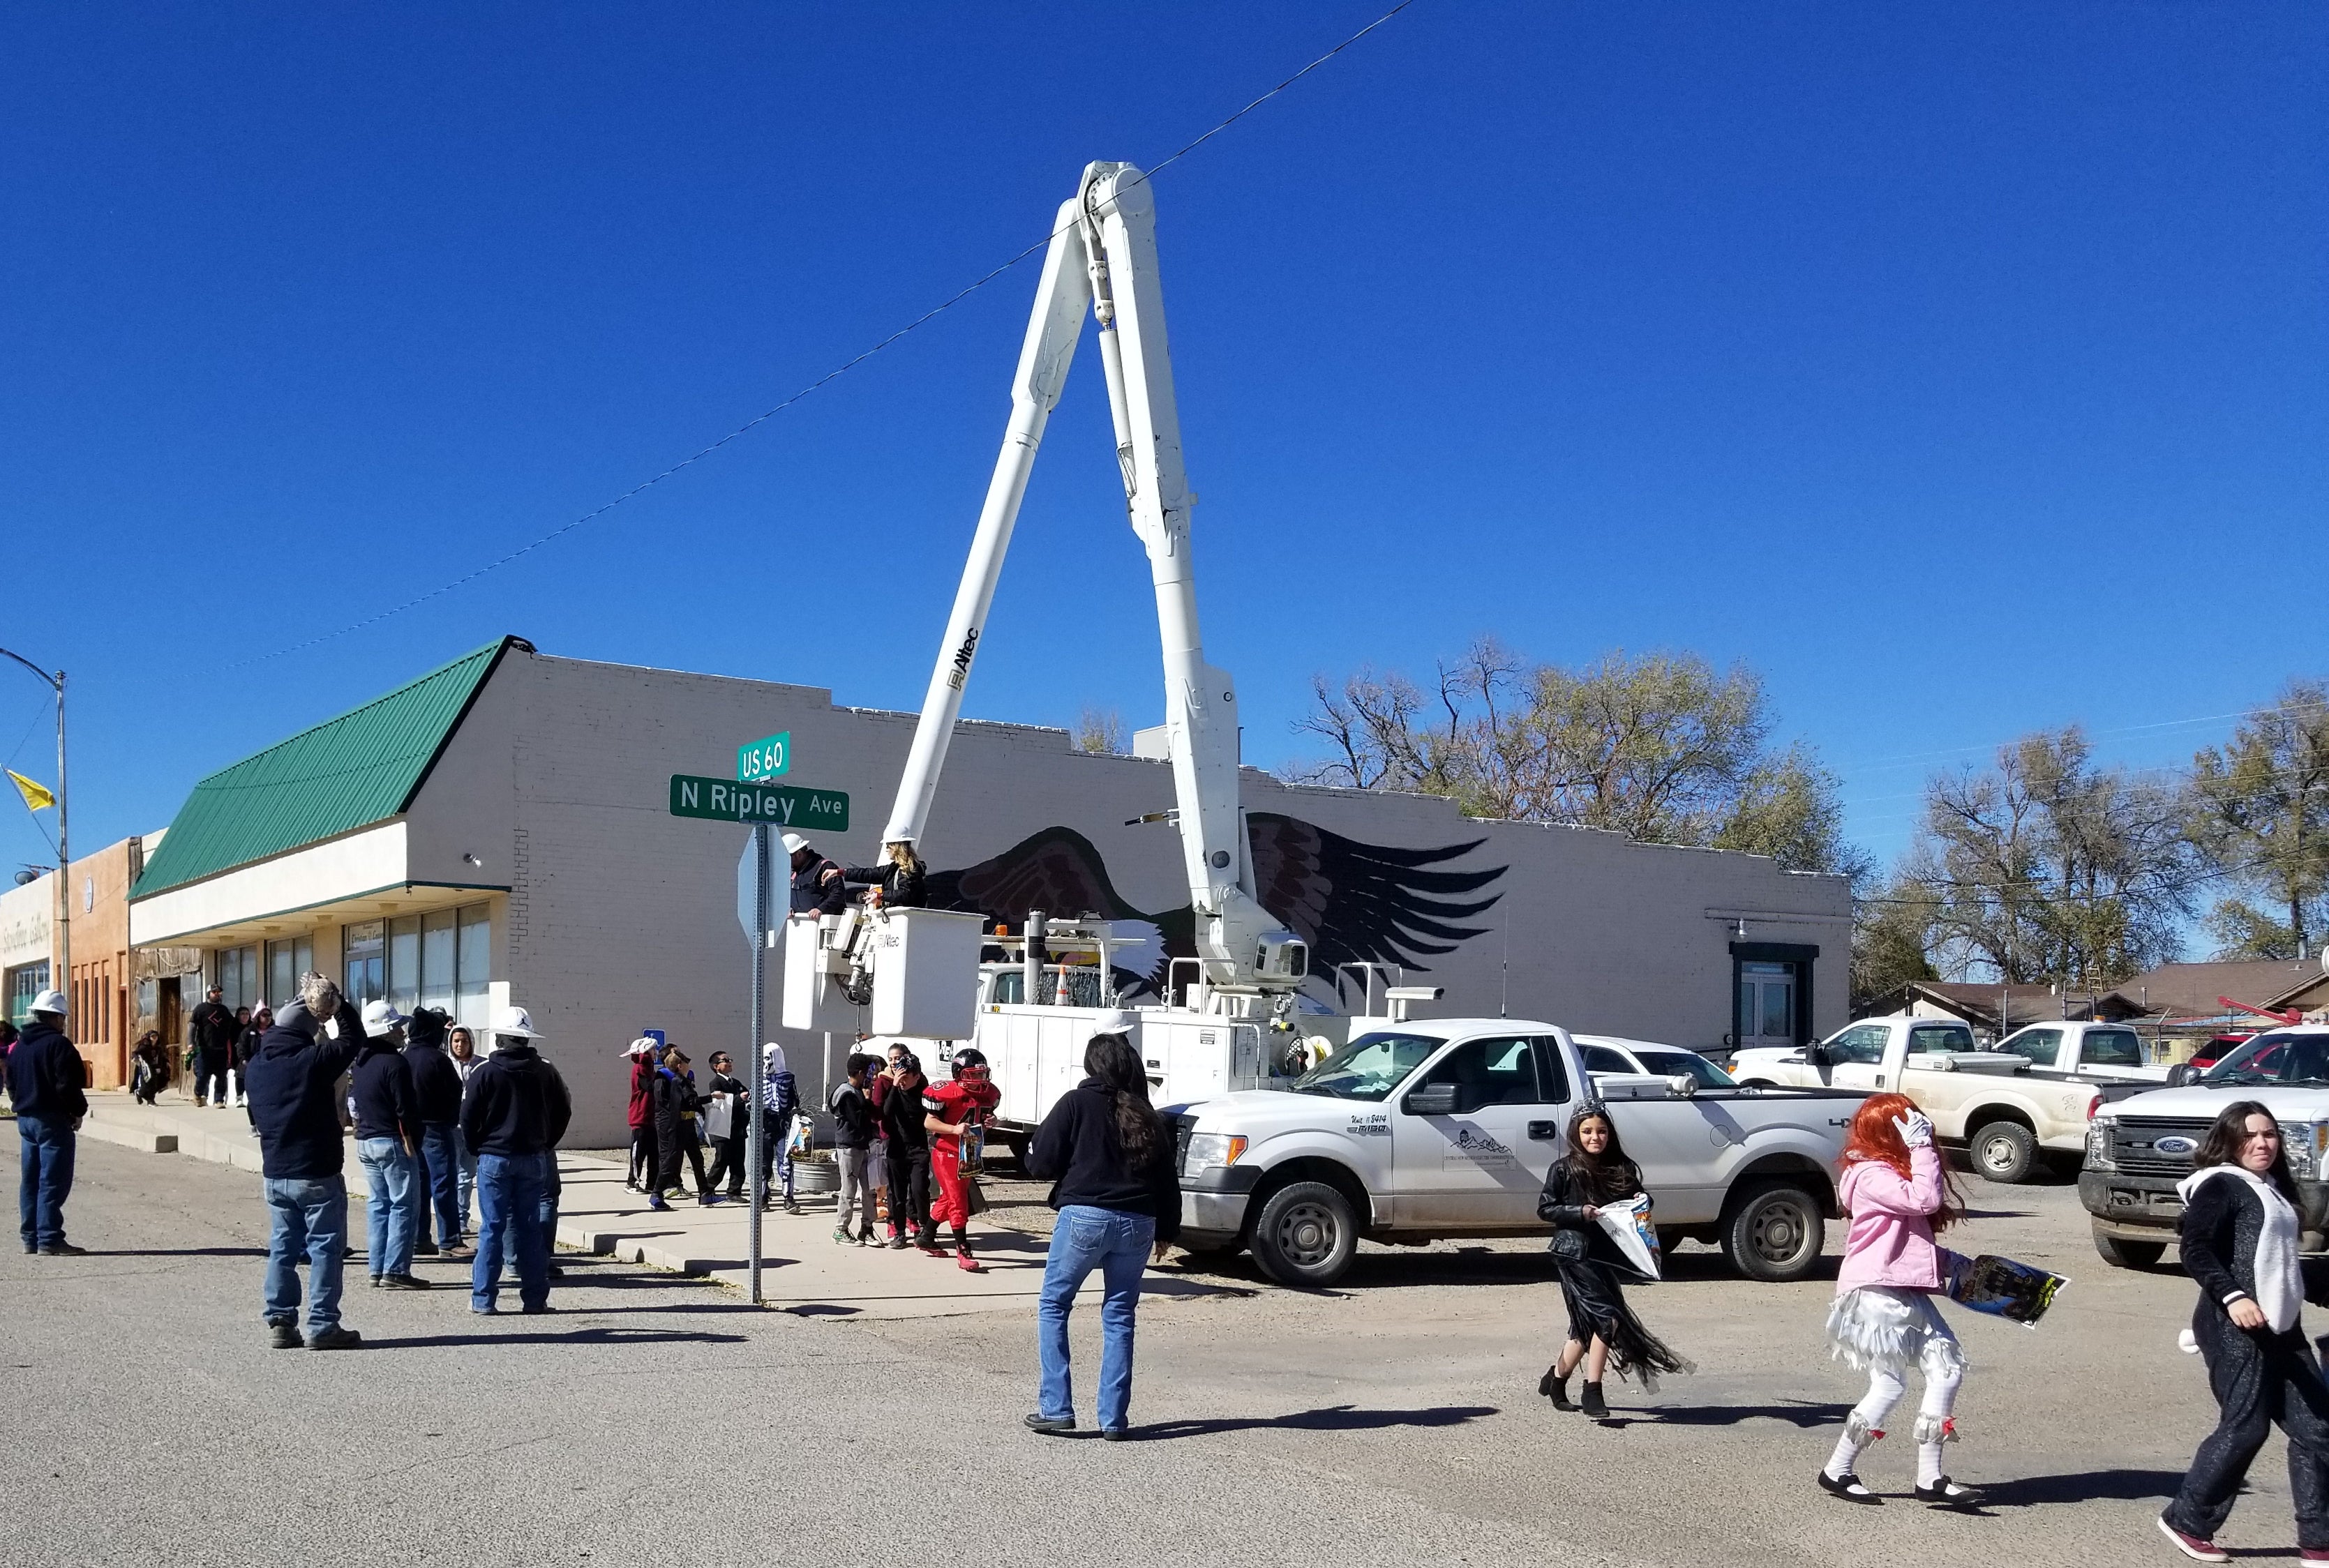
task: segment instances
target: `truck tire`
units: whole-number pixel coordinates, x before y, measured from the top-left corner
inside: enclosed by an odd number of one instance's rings
[[[1301,1181],[1282,1188],[1265,1201],[1252,1226],[1249,1248],[1263,1271],[1279,1284],[1299,1289],[1321,1289],[1330,1286],[1346,1272],[1355,1252],[1359,1226],[1348,1197],[1335,1187],[1323,1182]]]
[[[2036,1176],[2040,1164],[2039,1150],[2033,1133],[2017,1122],[1996,1121],[1978,1128],[1968,1141],[1972,1165],[1986,1180],[2005,1185],[2028,1183]]]
[[[1737,1194],[1721,1228],[1721,1245],[1735,1269],[1747,1277],[1763,1282],[1787,1282],[1806,1278],[1817,1264],[1824,1241],[1824,1217],[1818,1196],[1800,1185],[1784,1180],[1754,1182]]]
[[[2093,1231],[2093,1241],[2098,1255],[2110,1266],[2139,1270],[2147,1269],[2158,1263],[2164,1252],[2165,1243],[2132,1240],[2107,1235],[2098,1227]]]

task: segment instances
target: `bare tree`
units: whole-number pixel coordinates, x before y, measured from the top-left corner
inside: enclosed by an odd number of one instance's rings
[[[2250,713],[2226,746],[2203,750],[2195,756],[2191,794],[2191,835],[2216,869],[2257,900],[2229,897],[2217,904],[2208,922],[2225,958],[2300,958],[2317,949],[2329,911],[2329,681],[2292,679],[2271,705]]]
[[[1115,709],[1101,710],[1087,706],[1082,711],[1073,735],[1073,744],[1078,750],[1088,753],[1120,756],[1129,749],[1121,715]]]

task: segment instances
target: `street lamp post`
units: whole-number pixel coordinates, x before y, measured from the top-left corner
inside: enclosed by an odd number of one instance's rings
[[[65,704],[66,673],[61,670],[52,673],[11,651],[0,647],[0,653],[22,665],[50,685],[55,693],[57,714],[57,775],[56,799],[58,813],[58,882],[57,955],[60,972],[51,977],[51,987],[70,995],[71,977],[70,936],[70,873]]]

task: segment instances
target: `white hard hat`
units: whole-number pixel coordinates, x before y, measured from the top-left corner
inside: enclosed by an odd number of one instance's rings
[[[366,1037],[377,1038],[386,1037],[394,1028],[409,1021],[407,1016],[400,1013],[385,1000],[375,1000],[365,1003],[362,1012],[362,1020]]]
[[[37,1014],[42,1013],[52,1014],[61,1018],[67,1015],[69,1009],[66,996],[61,991],[51,989],[41,991],[33,998],[30,1010]]]
[[[801,835],[795,833],[786,833],[781,836],[781,843],[787,855],[797,853],[808,847],[807,840]]]
[[[505,1005],[496,1009],[489,1033],[534,1039],[544,1038],[533,1028],[527,1009],[513,1005]]]
[[[1119,1009],[1103,1013],[1094,1019],[1088,1038],[1115,1035],[1130,1036],[1138,1028],[1138,1019],[1131,1011]]]

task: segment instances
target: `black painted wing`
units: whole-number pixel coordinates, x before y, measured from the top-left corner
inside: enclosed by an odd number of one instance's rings
[[[1356,961],[1384,962],[1428,972],[1426,959],[1447,953],[1487,927],[1463,924],[1497,904],[1503,894],[1484,891],[1505,874],[1505,865],[1460,871],[1438,869],[1476,850],[1485,839],[1422,850],[1364,843],[1289,816],[1249,812],[1248,821],[1258,896],[1264,907],[1310,944],[1310,973],[1342,987],[1334,965]]]

